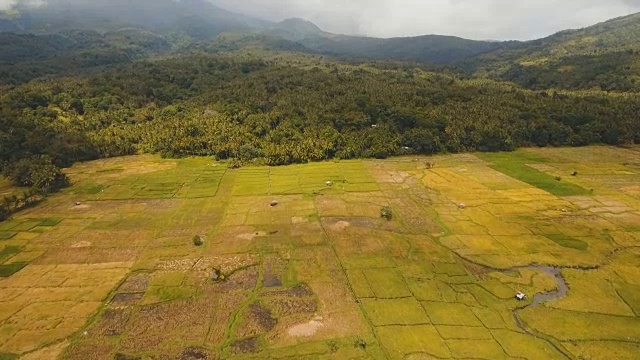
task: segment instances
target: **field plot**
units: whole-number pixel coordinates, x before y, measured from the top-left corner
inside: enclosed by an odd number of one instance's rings
[[[301,359],[636,359],[640,357],[640,166],[638,150],[598,147],[573,149],[526,149],[508,154],[451,155],[426,158],[327,162],[285,167],[251,167],[232,169],[206,158],[169,160],[147,155],[110,159],[80,164],[68,170],[74,186],[0,224],[0,359]],[[514,298],[520,291],[528,296],[522,302]],[[389,209],[388,219],[381,217],[382,209]]]

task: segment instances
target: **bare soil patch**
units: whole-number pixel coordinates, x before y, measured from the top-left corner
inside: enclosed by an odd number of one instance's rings
[[[318,330],[324,326],[323,318],[319,316],[306,323],[295,325],[289,328],[287,332],[289,336],[296,337],[309,337],[314,335]]]
[[[350,226],[351,226],[351,223],[343,220],[340,220],[330,225],[330,228],[335,231],[342,231],[346,229]]]

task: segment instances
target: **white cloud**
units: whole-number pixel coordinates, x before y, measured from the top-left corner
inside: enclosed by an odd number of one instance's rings
[[[0,0],[0,10],[3,10],[8,8],[13,5],[16,1],[14,0]]]

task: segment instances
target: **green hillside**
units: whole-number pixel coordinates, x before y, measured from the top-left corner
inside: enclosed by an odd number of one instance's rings
[[[566,89],[596,89],[623,91],[640,91],[640,13],[628,16],[615,19],[582,29],[564,31],[543,39],[521,43],[506,44],[499,49],[476,57],[465,62],[466,66],[476,72],[477,75],[512,81],[524,86],[535,89],[557,88]]]

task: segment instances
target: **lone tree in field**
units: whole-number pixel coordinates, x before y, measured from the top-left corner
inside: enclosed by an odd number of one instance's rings
[[[200,246],[204,244],[204,242],[200,235],[195,235],[192,240],[194,245],[196,246]]]

